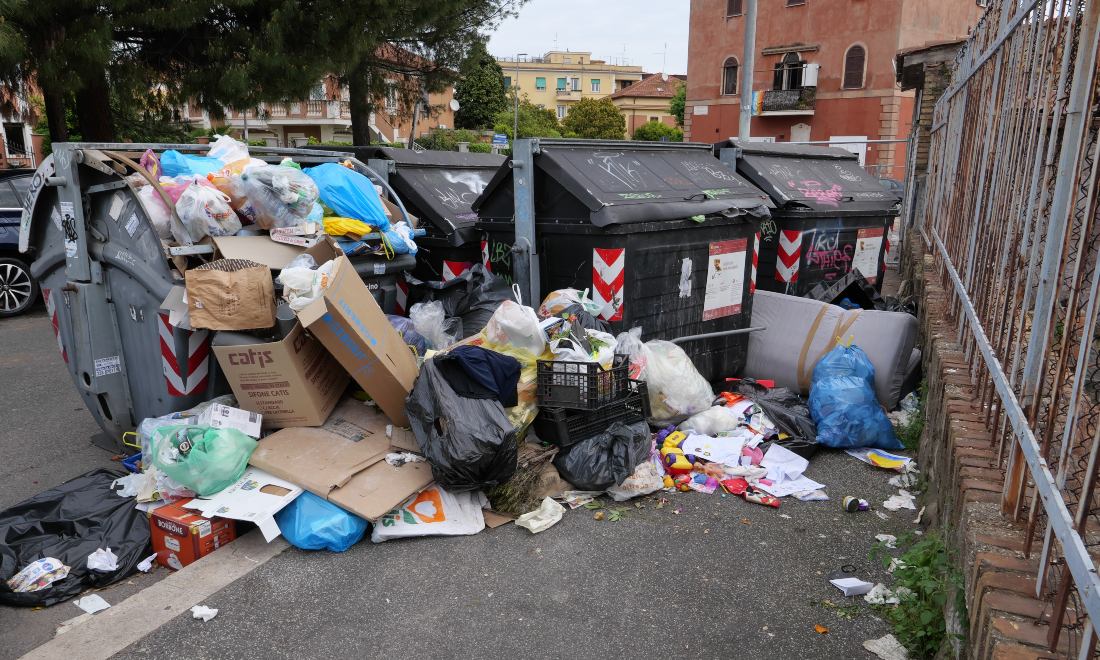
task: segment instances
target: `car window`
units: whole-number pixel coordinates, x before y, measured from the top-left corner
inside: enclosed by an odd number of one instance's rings
[[[11,187],[7,181],[0,181],[0,208],[4,208],[8,209],[15,208],[21,208],[22,204],[20,198]]]
[[[31,176],[20,176],[8,180],[11,183],[20,199],[20,200],[24,199],[30,188]]]

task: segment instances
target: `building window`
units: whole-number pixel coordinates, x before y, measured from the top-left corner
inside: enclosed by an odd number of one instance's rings
[[[580,92],[580,78],[571,78],[571,91]]]
[[[786,0],[786,6],[788,7],[804,5],[806,4],[806,0]]]
[[[624,89],[632,85],[634,81],[628,80],[622,80],[620,89]]]
[[[727,6],[726,15],[727,17],[740,16],[743,14],[743,0],[727,0]]]
[[[505,88],[507,89],[511,88],[512,80],[513,79],[509,76],[505,76],[504,78]]]
[[[387,84],[385,98],[385,112],[390,115],[395,115],[398,110],[398,92],[396,84],[396,81],[387,81]]]
[[[567,106],[563,105],[557,105],[557,116],[559,120],[565,118],[567,113],[566,110]]]
[[[545,105],[543,104],[538,104],[535,106],[539,109],[545,109]]]
[[[567,88],[567,78],[557,78],[557,90],[561,91],[565,91]]]
[[[775,65],[773,77],[773,89],[778,90],[790,90],[801,89],[802,85],[802,80],[803,68],[807,62],[799,59],[798,53],[792,52],[784,55],[782,61]]]
[[[570,64],[571,62],[571,58],[569,57],[565,57],[564,59],[564,63],[566,64]]]
[[[648,117],[650,122],[659,122],[660,120],[660,118],[655,116]]]
[[[600,93],[600,79],[591,79],[591,93]]]
[[[737,87],[739,67],[738,60],[734,57],[728,57],[723,66],[723,73],[722,94],[727,95],[733,95],[737,93]]]
[[[843,84],[843,89],[861,89],[864,85],[864,72],[866,60],[866,51],[861,45],[854,45],[848,49],[845,58]]]
[[[325,100],[326,96],[325,85],[323,80],[314,86],[311,90],[310,95],[310,100],[316,101],[321,100]]]
[[[545,77],[536,77],[536,91],[546,91],[546,81]]]

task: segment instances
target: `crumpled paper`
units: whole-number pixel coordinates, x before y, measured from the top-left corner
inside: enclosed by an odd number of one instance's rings
[[[898,494],[891,497],[883,503],[884,508],[893,511],[897,511],[902,508],[916,510],[915,501],[915,497],[906,490],[900,490]]]
[[[539,509],[521,516],[517,519],[515,525],[526,528],[533,533],[538,533],[547,529],[561,520],[565,509],[550,497],[546,497],[543,501]]]
[[[863,647],[867,650],[875,654],[883,660],[906,660],[907,656],[907,651],[897,640],[892,634],[888,634],[881,638],[870,640],[863,642]]]
[[[219,610],[202,605],[197,605],[191,608],[191,611],[194,619],[201,619],[205,622],[208,622],[218,614]]]
[[[87,561],[87,566],[89,570],[94,570],[104,572],[110,572],[118,569],[118,558],[109,548],[105,549],[100,548],[88,556]]]
[[[157,555],[155,552],[154,554],[141,561],[137,566],[138,569],[143,572],[148,572],[152,567],[153,562],[157,559]]]

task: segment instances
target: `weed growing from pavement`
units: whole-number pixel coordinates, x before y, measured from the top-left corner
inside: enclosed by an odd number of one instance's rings
[[[849,605],[842,605],[834,603],[827,599],[819,601],[810,600],[810,604],[815,606],[819,605],[826,610],[832,611],[840,618],[845,618],[849,620],[860,614],[861,610],[857,603],[853,603]]]
[[[901,603],[895,605],[875,606],[893,627],[893,632],[913,657],[930,658],[938,652],[943,642],[951,637],[963,639],[962,635],[947,632],[945,613],[948,600],[953,594],[955,615],[965,628],[968,624],[962,574],[955,565],[956,551],[947,547],[947,531],[933,530],[919,536],[907,532],[896,541],[897,548],[904,550],[893,573],[895,580],[893,588]],[[884,567],[888,567],[893,558],[884,542],[876,542],[868,559],[880,557]]]
[[[918,450],[920,438],[925,424],[925,408],[928,391],[927,380],[923,380],[919,387],[919,402],[917,411],[909,415],[908,424],[895,424],[895,434],[907,450],[914,451]]]

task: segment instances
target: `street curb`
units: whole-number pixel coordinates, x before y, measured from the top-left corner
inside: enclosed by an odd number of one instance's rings
[[[91,620],[25,654],[20,660],[105,660],[146,636],[223,588],[252,571],[290,546],[282,536],[267,544],[258,528],[120,603],[94,615]]]

